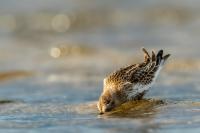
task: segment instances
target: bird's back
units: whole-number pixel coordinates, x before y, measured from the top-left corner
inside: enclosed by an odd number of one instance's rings
[[[131,84],[131,88],[125,88],[121,87],[122,90],[121,90],[127,97],[127,99],[136,99],[142,94],[144,95],[147,90],[151,87],[158,75],[163,65],[167,59],[170,55],[168,54],[164,56],[163,55],[163,50],[160,50],[157,54],[156,56],[152,50],[152,54],[151,58],[147,51],[143,48],[144,56],[145,59],[143,63],[131,65],[114,72],[115,73],[110,74],[106,79],[105,84],[109,85],[107,84],[121,85],[128,82],[129,83]]]

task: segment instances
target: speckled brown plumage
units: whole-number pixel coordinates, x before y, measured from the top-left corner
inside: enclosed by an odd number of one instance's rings
[[[144,53],[144,62],[138,64],[134,64],[120,69],[114,72],[107,76],[104,80],[104,88],[102,93],[99,99],[98,106],[100,112],[104,112],[109,111],[115,107],[127,101],[132,100],[140,99],[144,96],[148,89],[153,83],[161,68],[167,59],[170,55],[168,54],[164,56],[163,55],[163,50],[160,50],[156,55],[154,51],[152,51],[152,55],[150,56],[146,49],[142,48],[142,50]]]

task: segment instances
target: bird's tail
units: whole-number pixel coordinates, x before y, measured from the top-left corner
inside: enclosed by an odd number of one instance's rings
[[[156,66],[163,65],[170,55],[171,54],[164,55],[163,57],[163,50],[162,49],[158,51],[157,56],[153,50],[152,53],[151,57],[145,48],[142,48],[142,50],[144,53],[144,58],[146,63],[153,62],[157,63],[156,64]]]
[[[156,56],[156,65],[163,65],[168,58],[169,58],[170,54],[164,55],[163,57],[163,50],[159,50],[159,51]]]

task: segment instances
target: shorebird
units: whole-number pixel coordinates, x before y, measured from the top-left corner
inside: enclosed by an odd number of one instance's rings
[[[162,67],[163,66],[170,55],[171,54],[164,55],[163,57],[163,50],[159,50],[157,54],[153,51],[151,57],[145,48],[141,48],[144,53],[144,60],[142,63],[130,65],[126,67],[120,69],[114,72],[107,76],[104,80],[104,84],[103,91],[100,96],[97,105],[101,115],[102,114],[110,111],[116,107],[128,101],[135,100],[141,100],[151,86],[152,86],[156,79]]]

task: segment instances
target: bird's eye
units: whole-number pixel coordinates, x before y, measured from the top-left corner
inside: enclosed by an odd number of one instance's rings
[[[106,100],[106,104],[110,104],[110,100]]]

